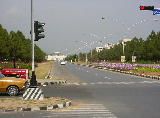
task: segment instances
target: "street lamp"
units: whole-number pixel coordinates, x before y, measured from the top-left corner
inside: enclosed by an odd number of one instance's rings
[[[110,19],[116,22],[118,22],[127,28],[129,27],[127,26],[122,22],[118,21],[120,20],[115,19],[102,17],[102,19]]]
[[[126,27],[127,29],[127,30],[124,36],[125,37],[127,36],[125,35],[129,32],[127,31],[131,31],[132,28],[138,24],[141,23],[148,21],[149,20],[142,20],[139,22],[137,22],[130,27],[127,27],[124,23],[117,21],[119,20],[111,19],[112,20],[120,23]],[[122,42],[123,48],[123,57],[124,55],[124,42]],[[151,20],[158,21],[158,19],[157,19],[153,19]],[[102,19],[108,19],[110,18],[106,18],[102,17]],[[133,36],[133,33],[132,34]]]
[[[123,51],[123,53],[121,57],[121,61],[125,61],[124,50],[124,41],[122,41]],[[122,22],[119,22],[119,21],[115,19],[110,19],[116,22],[118,22],[124,26],[125,26],[126,30],[127,29],[129,28]],[[102,19],[109,19],[111,18],[106,18],[102,17]]]
[[[124,37],[126,37],[126,35],[128,32],[130,30],[137,25],[141,23],[143,23],[147,21],[150,21],[148,20],[142,20],[138,22],[137,22],[127,29],[126,33],[125,33]],[[158,19],[151,19],[154,21],[158,21]],[[133,35],[133,34],[132,33],[132,35]]]
[[[141,23],[148,21],[149,20],[142,20],[138,22],[137,22],[130,27],[129,27],[122,22],[119,21],[115,19],[102,17],[102,19],[110,19],[116,22],[118,22],[124,26],[125,26],[127,30],[124,36],[125,38],[126,36],[126,35],[128,32],[129,30],[132,34],[133,36],[133,33],[131,31],[132,28],[138,24]],[[158,21],[158,19],[157,19],[153,19],[151,20]]]
[[[123,56],[125,56],[124,53],[124,41],[122,41],[123,49]]]

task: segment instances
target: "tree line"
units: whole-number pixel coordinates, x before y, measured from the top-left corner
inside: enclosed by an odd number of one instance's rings
[[[0,50],[0,61],[19,61],[24,62],[26,63],[31,62],[32,58],[32,50],[31,46],[32,42],[30,39],[26,39],[22,32],[18,30],[17,32],[11,31],[9,34],[6,29],[3,28],[1,24],[0,25],[0,45],[1,43]],[[45,60],[46,53],[44,53],[35,43],[35,61],[41,61]]]
[[[141,39],[143,38],[138,38],[134,37],[131,41],[126,42],[124,48],[124,55],[123,54],[123,44],[121,43],[112,47],[109,49],[105,49],[97,53],[95,49],[92,50],[92,55],[91,57],[91,52],[87,53],[87,57],[90,62],[92,61],[95,62],[103,60],[108,61],[121,61],[121,56],[122,56],[126,56],[125,57],[126,62],[131,62],[132,60],[132,56],[136,56],[136,62],[148,62],[146,61],[153,62],[159,62],[160,60],[160,32],[157,32],[157,33],[152,30],[150,34],[149,35],[146,40]],[[67,58],[69,59],[76,60],[80,59],[80,61],[85,61],[86,59],[86,53],[81,53],[81,52],[77,55],[71,55]]]

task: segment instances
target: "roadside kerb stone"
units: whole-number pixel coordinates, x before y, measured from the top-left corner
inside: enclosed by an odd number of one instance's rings
[[[55,80],[41,79],[37,79],[37,82],[39,86],[52,85],[60,84],[65,83],[67,83],[67,80]]]
[[[70,100],[69,102],[58,104],[51,106],[42,107],[28,108],[23,108],[11,110],[0,110],[0,112],[9,112],[22,111],[34,111],[47,110],[47,111],[51,110],[58,109],[66,107],[69,107],[71,105],[71,101]]]

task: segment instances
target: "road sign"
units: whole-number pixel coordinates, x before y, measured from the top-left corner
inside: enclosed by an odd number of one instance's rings
[[[154,9],[153,11],[153,15],[160,15],[160,9]]]
[[[135,62],[136,60],[136,56],[132,56],[132,62]]]
[[[125,56],[121,56],[121,62],[125,62]]]

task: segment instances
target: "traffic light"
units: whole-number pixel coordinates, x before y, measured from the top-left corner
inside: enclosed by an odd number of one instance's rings
[[[40,39],[46,37],[44,36],[46,35],[42,34],[39,33],[44,32],[43,25],[44,27],[45,23],[41,23],[37,21],[34,21],[34,26],[35,40],[33,41],[38,41]]]
[[[154,10],[154,6],[140,6],[140,8],[139,6],[140,10]]]

